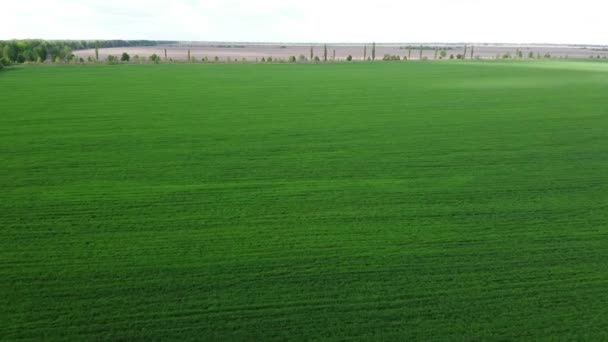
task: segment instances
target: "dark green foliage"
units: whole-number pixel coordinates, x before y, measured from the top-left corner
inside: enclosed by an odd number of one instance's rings
[[[323,60],[325,62],[327,62],[328,58],[328,56],[327,45],[324,45]]]
[[[124,52],[123,52],[121,56],[121,61],[125,62],[129,62],[130,60],[130,55],[128,53]]]
[[[350,62],[350,60],[351,62],[353,58],[352,55],[348,55],[346,59],[346,60]]]
[[[376,45],[375,41],[372,45],[372,61],[374,61],[376,56]]]
[[[145,41],[141,40],[135,41],[114,40],[106,41],[83,41],[45,40],[34,39],[30,40],[20,40],[0,41],[0,53],[12,62],[18,63],[31,62],[42,62],[49,58],[53,61],[62,62],[66,62],[72,60],[72,50],[95,49],[96,60],[100,60],[98,48],[139,46],[152,46],[160,44],[172,43],[173,42],[155,41]]]
[[[608,63],[595,61],[509,61],[426,63],[238,64],[93,65],[13,68],[0,73],[0,340],[7,341],[608,341],[606,289],[608,282],[608,146],[605,142],[608,129]]]
[[[152,54],[149,58],[151,62],[155,64],[159,64],[161,60],[160,56],[159,56],[156,54]]]
[[[106,63],[111,64],[117,64],[118,62],[118,57],[117,57],[113,55],[108,55],[106,58]],[[155,61],[152,58],[151,56],[151,61]]]
[[[400,56],[396,55],[385,54],[383,57],[383,61],[391,61],[400,60]]]

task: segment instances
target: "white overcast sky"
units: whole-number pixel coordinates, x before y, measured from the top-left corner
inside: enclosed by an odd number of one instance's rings
[[[471,42],[608,44],[608,0],[401,0],[347,0],[133,0],[18,0],[1,2],[0,39],[25,38],[66,39],[136,39],[200,41],[324,42]]]

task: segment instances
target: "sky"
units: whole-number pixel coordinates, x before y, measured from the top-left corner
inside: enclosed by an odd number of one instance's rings
[[[134,39],[196,41],[281,42],[392,42],[551,43],[608,44],[608,21],[604,18],[608,10],[608,0],[420,0],[298,0],[34,0],[2,2],[0,39],[42,38],[47,39]]]

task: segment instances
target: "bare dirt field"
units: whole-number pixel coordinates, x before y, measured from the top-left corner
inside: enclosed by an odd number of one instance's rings
[[[119,55],[126,52],[133,56],[149,57],[152,53],[164,57],[166,48],[167,58],[175,60],[186,60],[189,49],[192,57],[199,59],[206,57],[210,60],[217,58],[221,61],[232,60],[241,60],[254,61],[270,57],[274,59],[287,59],[291,56],[304,56],[309,59],[311,46],[315,55],[322,59],[324,52],[323,44],[239,43],[211,43],[197,42],[155,46],[149,47],[133,47],[105,48],[99,50],[100,59],[104,59],[109,55]],[[608,57],[608,47],[599,46],[547,45],[485,44],[468,44],[467,58],[470,58],[471,46],[474,46],[474,57],[479,58],[494,58],[508,54],[514,57],[519,49],[526,58],[531,52],[534,56],[550,54],[553,58],[588,58],[592,56]],[[380,59],[386,54],[415,59],[420,59],[420,43],[397,43],[393,44],[376,44],[376,58]],[[333,60],[335,51],[335,60],[344,60],[350,55],[356,60],[363,60],[364,46],[367,46],[367,56],[371,57],[371,44],[327,44],[328,59]],[[447,57],[464,53],[464,44],[435,44],[423,43],[422,56],[431,59],[435,57],[435,48],[446,49]],[[76,56],[85,58],[95,55],[93,49],[76,51]]]

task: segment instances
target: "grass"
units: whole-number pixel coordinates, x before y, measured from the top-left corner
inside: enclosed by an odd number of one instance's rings
[[[314,65],[151,65],[28,67],[5,70],[0,75],[0,339],[9,340],[295,340],[604,340],[608,338],[608,64],[597,62],[552,62],[521,62],[370,63]]]

